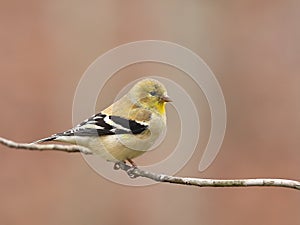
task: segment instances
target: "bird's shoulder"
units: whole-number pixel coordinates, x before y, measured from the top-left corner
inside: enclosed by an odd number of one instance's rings
[[[145,123],[149,123],[151,119],[152,113],[151,111],[142,107],[136,103],[133,103],[132,100],[125,95],[125,96],[120,99],[113,104],[102,111],[102,113],[109,115],[113,115],[128,119],[129,120],[133,120]]]

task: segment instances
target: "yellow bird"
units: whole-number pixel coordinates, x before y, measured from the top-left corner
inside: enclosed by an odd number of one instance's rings
[[[87,119],[73,128],[64,132],[55,134],[49,137],[39,140],[33,143],[39,143],[49,141],[55,141],[64,142],[72,144],[77,144],[89,148],[94,154],[98,154],[108,161],[117,162],[123,162],[127,161],[136,166],[132,159],[139,156],[147,151],[161,135],[165,132],[166,126],[166,112],[165,107],[166,103],[171,101],[167,94],[167,91],[163,84],[156,80],[152,79],[143,79],[134,85],[129,92],[120,99],[107,108]]]

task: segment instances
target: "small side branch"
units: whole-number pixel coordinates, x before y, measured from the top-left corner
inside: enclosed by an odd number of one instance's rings
[[[172,176],[161,174],[157,174],[147,171],[140,170],[140,168],[132,167],[122,162],[115,164],[114,168],[124,170],[132,178],[142,177],[146,178],[151,179],[158,182],[165,182],[175,184],[184,185],[188,185],[200,187],[261,187],[280,187],[289,188],[293,189],[300,190],[300,182],[295,180],[279,179],[259,178],[261,179],[204,179],[198,178],[180,177]],[[35,144],[17,143],[0,137],[0,144],[4,145],[11,148],[29,150],[39,150],[37,151],[54,150],[68,152],[78,152],[86,154],[93,154],[89,149],[79,146],[73,145],[67,145],[47,144],[43,145],[39,144]]]

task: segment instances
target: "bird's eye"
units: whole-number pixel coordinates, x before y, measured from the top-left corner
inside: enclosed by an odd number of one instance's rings
[[[151,96],[154,96],[158,93],[156,91],[153,91],[149,92]]]

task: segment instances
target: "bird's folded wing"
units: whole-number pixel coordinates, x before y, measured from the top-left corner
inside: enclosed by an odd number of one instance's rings
[[[132,120],[117,116],[102,114],[104,113],[100,113],[95,115],[84,121],[72,129],[69,130],[62,133],[56,135],[63,136],[101,136],[105,135],[126,134],[140,134],[148,128],[148,125],[145,123],[133,120]]]

